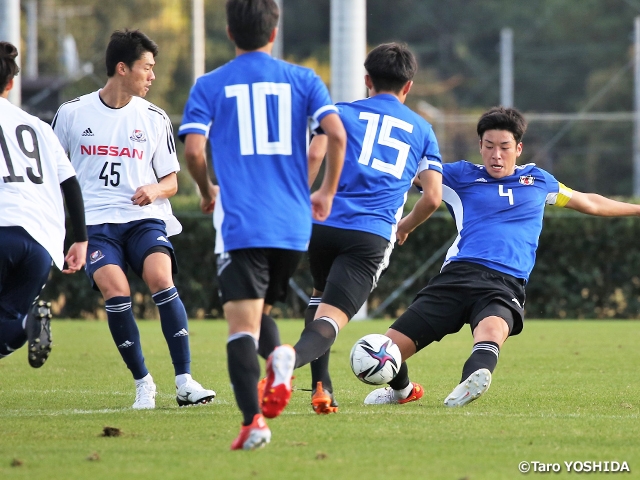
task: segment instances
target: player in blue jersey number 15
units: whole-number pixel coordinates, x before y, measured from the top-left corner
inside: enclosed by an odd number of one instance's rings
[[[315,221],[308,250],[314,290],[305,314],[305,327],[295,347],[281,346],[274,351],[273,369],[281,369],[280,358],[294,357],[296,362],[286,372],[289,377],[295,368],[311,363],[312,379],[312,406],[319,415],[338,411],[328,367],[330,348],[340,331],[362,306],[387,266],[396,238],[402,243],[410,231],[437,209],[441,202],[442,188],[442,165],[438,145],[432,128],[423,118],[404,105],[418,64],[405,44],[391,43],[377,46],[367,56],[365,63],[365,84],[369,92],[369,98],[348,103],[337,103],[338,109],[348,135],[345,163],[331,213],[325,221]],[[415,209],[420,215],[413,214],[401,225],[397,225],[412,181],[418,174],[424,187],[422,196],[416,203]],[[277,415],[285,408],[288,396],[269,393],[268,380],[264,400]],[[325,141],[321,134],[312,141],[310,156],[316,156],[316,143]]]
[[[408,394],[417,384],[410,382],[406,360],[430,344],[458,331],[466,324],[470,325],[474,342],[472,352],[463,367],[460,383],[443,401],[447,407],[462,407],[488,391],[501,348],[508,337],[519,334],[523,328],[526,283],[533,268],[546,204],[568,208],[590,215],[611,217],[640,215],[640,206],[612,200],[596,194],[575,191],[558,182],[551,174],[533,164],[515,165],[523,150],[522,138],[526,129],[526,121],[520,112],[511,108],[495,107],[483,114],[477,125],[482,166],[463,161],[443,165],[443,199],[455,220],[458,236],[448,251],[442,269],[416,297],[405,313],[394,322],[386,333],[400,348],[403,362],[398,374],[387,387],[374,390],[365,399],[365,404],[401,404],[416,400]]]

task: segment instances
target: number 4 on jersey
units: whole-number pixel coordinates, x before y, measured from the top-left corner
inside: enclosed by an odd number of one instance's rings
[[[514,200],[513,196],[512,189],[507,189],[505,193],[504,188],[502,184],[500,184],[499,187],[499,195],[502,197],[508,197],[510,205],[514,205]]]

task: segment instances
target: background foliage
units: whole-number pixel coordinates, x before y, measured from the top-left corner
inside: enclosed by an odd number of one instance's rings
[[[640,311],[640,254],[635,240],[640,237],[640,222],[632,218],[608,219],[568,213],[549,206],[544,222],[536,264],[527,287],[526,314],[528,318],[575,318],[622,319],[637,318]],[[218,297],[213,250],[214,232],[210,217],[194,213],[177,214],[184,228],[183,233],[171,238],[179,264],[179,272],[174,278],[190,318],[221,318],[222,312]],[[405,245],[395,248],[389,268],[369,298],[369,313],[375,309],[441,247],[450,245],[456,232],[454,223],[447,212],[442,210],[411,234]],[[101,296],[90,288],[85,274],[65,275],[54,269],[42,297],[54,300],[54,312],[64,317],[81,318],[105,318]],[[416,294],[440,268],[444,258],[444,254],[383,311],[381,316],[397,318],[411,302]],[[156,308],[144,283],[134,275],[130,274],[136,318],[158,318]],[[291,290],[286,304],[276,304],[273,315],[280,318],[302,318],[306,304]],[[312,287],[307,260],[301,262],[293,279],[308,295]]]

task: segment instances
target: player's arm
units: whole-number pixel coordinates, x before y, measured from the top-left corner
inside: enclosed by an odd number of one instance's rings
[[[205,213],[209,214],[213,212],[216,197],[219,190],[218,186],[213,185],[208,172],[206,160],[205,149],[207,138],[203,135],[195,133],[190,133],[186,135],[184,142],[185,144],[185,157],[188,169],[190,174],[196,183],[199,189],[201,197],[201,210]]]
[[[640,216],[640,205],[631,204],[610,199],[594,193],[584,193],[573,190],[569,199],[564,206],[573,210],[583,213],[596,216],[614,217],[621,216]],[[561,206],[560,202],[556,202],[556,205]]]
[[[64,181],[60,184],[68,211],[73,232],[74,242],[69,249],[65,257],[67,268],[62,270],[63,273],[68,274],[73,273],[79,270],[85,265],[88,242],[83,199],[80,186],[76,176],[72,176]]]
[[[418,178],[419,185],[422,190],[422,194],[415,204],[411,212],[405,217],[401,219],[398,225],[396,236],[399,245],[403,244],[410,233],[433,214],[442,202],[442,173],[436,170],[426,169],[419,173]]]
[[[178,189],[177,172],[173,172],[159,179],[158,183],[154,184],[145,185],[138,187],[131,198],[134,205],[143,206],[149,205],[158,198],[169,198],[176,194]]]
[[[318,174],[327,151],[328,139],[326,135],[322,134],[318,134],[313,137],[309,145],[308,160],[309,168],[308,166],[309,174],[308,182],[310,189],[313,184]]]
[[[320,119],[320,125],[327,137],[327,157],[325,170],[323,180],[319,189],[311,195],[311,200],[312,214],[313,218],[319,221],[324,221],[330,215],[333,199],[338,187],[339,180],[343,165],[346,148],[346,133],[340,117],[337,113],[331,113]]]

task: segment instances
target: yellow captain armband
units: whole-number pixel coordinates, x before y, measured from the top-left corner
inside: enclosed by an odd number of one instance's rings
[[[558,193],[548,194],[546,203],[549,205],[554,205],[558,207],[565,207],[568,202],[572,198],[573,190],[567,187],[563,184],[559,182],[559,189]]]

